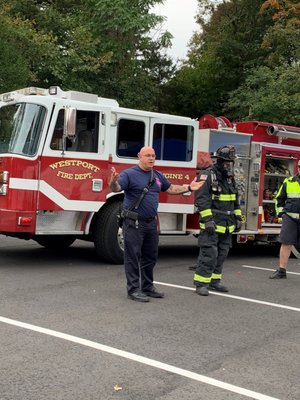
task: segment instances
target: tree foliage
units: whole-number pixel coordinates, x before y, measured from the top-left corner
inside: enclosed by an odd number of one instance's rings
[[[161,54],[161,50],[171,45],[171,38],[169,33],[162,34],[157,40],[153,40],[150,33],[156,26],[162,22],[162,17],[149,13],[150,7],[159,1],[149,0],[145,1],[137,0],[101,0],[94,11],[94,18],[93,29],[101,44],[101,48],[109,54],[109,62],[104,65],[98,77],[99,81],[99,90],[105,97],[114,92],[116,97],[124,103],[138,108],[142,105],[147,108],[157,108],[157,99],[159,98],[160,86],[164,79],[169,78],[174,70],[171,59]]]
[[[265,35],[262,42],[262,47],[270,49],[269,57],[267,61],[270,66],[279,64],[290,65],[295,63],[299,63],[300,57],[300,5],[299,0],[283,0],[279,1],[275,0],[267,0],[262,4],[261,13],[265,13],[267,12],[271,13],[274,23],[268,30]]]
[[[11,75],[11,79],[5,83],[0,81],[0,91],[31,85],[45,86],[58,85],[65,89],[79,90],[97,93],[102,96],[113,97],[125,106],[149,106],[156,107],[162,81],[173,73],[173,65],[171,59],[161,54],[161,50],[170,45],[170,35],[166,32],[154,40],[151,36],[151,32],[163,19],[150,12],[150,7],[163,0],[43,0],[0,0],[1,11],[0,18],[5,22],[0,29],[6,39],[2,54],[7,54],[7,58],[0,58],[0,69],[6,70],[13,69],[11,61],[16,55],[19,73]]]
[[[35,81],[36,74],[31,69],[31,61],[34,57],[35,53],[39,50],[37,44],[47,43],[51,43],[50,37],[44,35],[40,37],[36,34],[32,23],[28,20],[17,17],[13,19],[9,16],[12,7],[8,4],[4,4],[0,11],[0,33],[1,37],[0,48],[0,88],[1,92],[9,91],[18,87],[23,86],[24,82],[31,82]]]
[[[166,92],[173,101],[169,106],[169,110],[195,117],[208,113],[215,115],[225,114],[232,119],[240,119],[251,118],[268,119],[277,115],[284,119],[280,122],[298,121],[297,106],[299,110],[299,76],[298,72],[300,43],[299,16],[299,0],[270,0],[266,1],[258,0],[230,0],[226,1],[198,0],[199,10],[197,20],[200,29],[192,38],[187,60],[183,63],[173,79],[166,88]],[[295,85],[291,85],[291,79],[295,80]],[[275,111],[281,107],[282,113]],[[290,88],[287,91],[287,86],[295,86]],[[289,83],[284,81],[289,78]]]
[[[299,0],[198,0],[198,12],[196,18],[200,29],[191,38],[187,59],[176,66],[164,51],[171,43],[171,35],[167,32],[154,35],[164,18],[151,13],[151,7],[164,0],[0,0],[0,92],[32,85],[44,87],[59,85],[65,90],[70,89],[96,93],[101,96],[116,98],[122,106],[156,110],[197,117],[207,113],[217,115],[224,114],[232,119],[271,119],[277,123],[280,117],[282,123],[299,123],[300,8]]]
[[[268,0],[263,3],[261,9],[261,13],[269,13],[272,17],[274,24],[269,27],[262,40],[262,47],[270,49],[263,66],[250,70],[246,79],[237,90],[231,92],[229,101],[226,108],[237,119],[257,119],[296,125],[300,125],[300,35],[300,5],[298,1],[274,1]]]
[[[211,112],[218,114],[222,113],[230,92],[238,87],[246,77],[248,69],[260,65],[268,53],[267,49],[261,48],[262,36],[272,22],[271,16],[264,14],[260,14],[261,0],[234,0],[216,3],[208,0],[199,0],[199,14],[197,20],[200,26],[200,31],[195,34],[190,43],[190,49],[187,60],[182,67],[184,74],[178,73],[175,78],[177,87],[182,89],[176,105],[180,111],[185,108],[185,104],[189,98],[189,93],[185,92],[185,83],[182,78],[189,80],[193,90],[193,99],[197,94],[202,97],[195,104],[191,111],[193,115]],[[212,13],[209,19],[205,13]],[[205,18],[200,14],[204,11]],[[174,81],[171,86],[175,85]]]
[[[272,69],[266,66],[259,67],[248,76],[244,84],[235,91],[231,93],[228,105],[228,109],[235,109],[235,119],[240,120],[263,120],[278,123],[283,123],[291,125],[300,125],[300,65],[295,65],[288,68],[281,66]]]

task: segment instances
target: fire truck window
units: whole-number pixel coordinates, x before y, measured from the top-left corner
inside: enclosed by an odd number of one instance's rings
[[[137,158],[138,151],[145,145],[145,126],[144,122],[140,121],[130,120],[124,119],[120,119],[118,123],[117,134],[117,147],[116,151],[118,156],[123,157]]]
[[[99,112],[77,110],[76,130],[76,134],[74,138],[70,139],[66,137],[66,151],[87,152],[97,152],[98,146]],[[63,109],[59,111],[58,116],[51,141],[50,147],[54,150],[63,150],[63,138],[64,116],[64,111]]]
[[[191,126],[180,125],[162,124],[155,124],[153,134],[153,147],[155,150],[156,155],[156,159],[161,160],[168,160],[188,162],[192,160],[193,152],[193,146],[194,128]]]
[[[0,111],[0,134],[1,150],[6,152],[31,156],[35,155],[37,150],[43,126],[46,113],[46,108],[39,106],[41,105],[21,103],[22,104],[11,105],[6,107],[2,107]]]
[[[76,136],[75,143],[77,142],[76,150],[74,151],[81,152],[97,152],[98,146],[99,119],[99,112],[84,111],[78,110],[77,113],[76,132]]]
[[[56,123],[51,141],[50,148],[53,150],[63,150],[63,139],[64,119],[64,111],[63,109],[59,111],[58,117]]]

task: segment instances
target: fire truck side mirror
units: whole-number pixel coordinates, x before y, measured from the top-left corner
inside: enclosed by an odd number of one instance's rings
[[[76,108],[71,107],[67,107],[65,108],[64,119],[64,136],[68,137],[69,138],[74,138],[76,134]]]

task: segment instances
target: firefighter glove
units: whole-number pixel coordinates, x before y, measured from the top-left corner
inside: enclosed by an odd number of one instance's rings
[[[235,215],[235,219],[239,221],[242,221],[243,219],[241,215]]]
[[[235,223],[235,227],[234,232],[239,232],[241,229],[241,225],[242,225],[240,220],[238,219],[236,219]]]
[[[280,212],[277,214],[278,218],[281,218],[284,213],[283,211],[281,212]]]
[[[216,223],[212,220],[205,222],[205,231],[210,235],[214,233],[215,231],[216,224],[214,224]]]

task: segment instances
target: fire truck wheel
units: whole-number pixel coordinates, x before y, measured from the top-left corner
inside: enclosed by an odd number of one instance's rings
[[[49,249],[63,249],[67,248],[73,244],[76,239],[77,238],[73,236],[61,235],[44,235],[42,236],[37,236],[35,237],[35,241],[42,246]]]
[[[95,249],[98,256],[102,259],[110,263],[115,264],[122,264],[124,259],[123,238],[122,229],[119,228],[117,214],[118,216],[122,203],[123,202],[116,201],[105,206],[96,217],[93,233]]]

